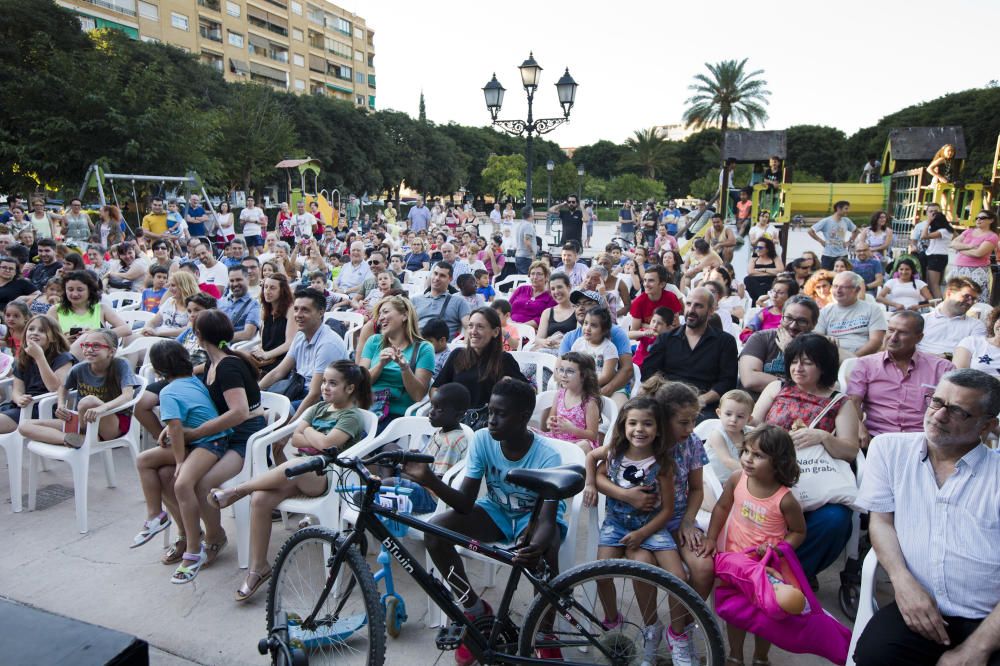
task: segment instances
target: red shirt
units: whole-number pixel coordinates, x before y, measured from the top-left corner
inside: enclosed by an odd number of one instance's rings
[[[630,314],[634,320],[640,320],[644,323],[649,323],[656,309],[660,307],[668,307],[677,314],[681,314],[683,307],[679,299],[672,293],[666,289],[664,289],[658,301],[653,301],[649,298],[648,294],[644,292],[636,297],[631,304]]]

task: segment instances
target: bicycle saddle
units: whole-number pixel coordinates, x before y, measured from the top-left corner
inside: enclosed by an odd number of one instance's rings
[[[559,467],[542,469],[513,469],[508,472],[505,480],[511,483],[535,492],[543,499],[564,499],[574,496],[582,490],[585,484],[585,469],[579,465],[567,465]]]

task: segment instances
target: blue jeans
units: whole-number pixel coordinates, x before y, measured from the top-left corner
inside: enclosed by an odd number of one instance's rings
[[[532,258],[528,257],[515,257],[515,266],[518,274],[523,275],[528,275],[529,269],[532,262]]]
[[[806,576],[816,576],[836,561],[846,546],[850,536],[852,527],[852,512],[849,507],[837,504],[830,504],[805,513],[807,531],[805,541],[795,550]]]

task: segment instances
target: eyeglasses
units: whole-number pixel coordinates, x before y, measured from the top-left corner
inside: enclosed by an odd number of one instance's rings
[[[102,349],[111,349],[110,345],[102,343],[81,343],[80,346],[82,350],[89,351],[94,351]]]
[[[794,324],[800,328],[804,328],[808,327],[811,323],[811,321],[805,318],[798,318],[792,317],[788,315],[783,315],[782,322],[788,325]]]
[[[758,245],[760,246],[755,246],[755,250],[765,250],[768,248],[764,245]]]
[[[975,415],[971,414],[965,410],[955,405],[949,404],[936,397],[930,397],[928,402],[927,409],[931,411],[936,412],[942,409],[946,409],[948,414],[949,419],[954,419],[957,421],[964,421],[974,417]]]

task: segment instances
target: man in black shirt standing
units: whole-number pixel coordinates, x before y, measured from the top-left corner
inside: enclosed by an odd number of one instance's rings
[[[579,202],[577,196],[570,194],[566,200],[551,207],[548,212],[554,214],[558,213],[562,224],[562,237],[561,242],[564,244],[572,240],[576,242],[578,246],[582,248],[582,239],[583,217],[582,212],[579,208]]]
[[[641,367],[641,374],[643,381],[658,373],[673,381],[680,381],[693,385],[698,391],[701,410],[699,421],[715,417],[715,410],[722,395],[737,386],[737,350],[735,338],[729,334],[709,326],[707,322],[715,310],[715,298],[709,290],[700,287],[692,290],[685,299],[685,313],[684,324],[673,331],[661,334],[650,347],[648,354]]]

